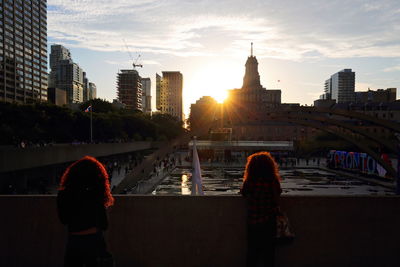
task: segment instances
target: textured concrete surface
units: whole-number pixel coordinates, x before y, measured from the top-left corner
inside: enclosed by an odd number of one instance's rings
[[[244,266],[246,251],[245,202],[239,196],[117,196],[115,204],[109,211],[110,226],[106,234],[110,250],[116,259],[117,266]],[[282,207],[287,212],[297,236],[292,244],[278,247],[277,252],[277,266],[398,266],[398,243],[400,239],[400,197],[343,197],[295,196],[282,198]],[[57,220],[55,196],[0,196],[0,208],[2,215],[0,222],[0,266],[61,266],[66,233],[64,228]]]

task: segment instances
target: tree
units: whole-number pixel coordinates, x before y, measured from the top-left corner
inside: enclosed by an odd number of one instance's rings
[[[22,141],[39,142],[50,142],[63,143],[75,141],[86,142],[90,140],[90,114],[83,112],[90,104],[94,105],[92,114],[93,122],[93,136],[95,141],[112,141],[117,139],[126,140],[169,140],[176,137],[183,132],[182,123],[170,115],[164,114],[157,114],[152,117],[141,112],[123,111],[116,111],[109,102],[100,99],[96,99],[91,102],[84,103],[80,106],[82,111],[73,111],[66,107],[60,107],[52,104],[44,103],[36,103],[23,105],[7,103],[0,103],[0,132],[0,144],[18,144]]]
[[[116,110],[111,103],[106,100],[100,99],[101,98],[97,98],[85,102],[80,105],[80,109],[81,111],[85,111],[88,106],[90,105],[92,106],[92,110],[97,113],[104,113],[115,112]]]

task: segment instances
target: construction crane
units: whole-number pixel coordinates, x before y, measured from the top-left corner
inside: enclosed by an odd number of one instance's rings
[[[143,67],[143,65],[141,64],[137,64],[138,61],[141,55],[139,54],[134,63],[132,63],[133,67],[133,68],[138,67],[144,68]]]
[[[124,43],[128,53],[132,62],[133,69],[137,68],[135,67],[141,67],[142,69],[143,65],[141,64],[137,64],[138,61],[141,55],[139,54],[136,59],[137,60],[134,60],[132,55],[127,44],[125,40],[123,38],[123,41]]]

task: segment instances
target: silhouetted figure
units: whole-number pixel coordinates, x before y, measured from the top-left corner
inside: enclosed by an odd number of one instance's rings
[[[279,198],[281,193],[280,178],[277,164],[269,152],[258,152],[248,157],[244,175],[241,193],[246,198],[247,212],[248,247],[247,256],[247,266],[259,266],[260,262],[264,266],[274,266],[275,248],[276,224],[276,217],[279,207]]]
[[[113,205],[114,200],[110,192],[109,177],[103,165],[93,157],[86,156],[70,165],[65,171],[62,177],[57,198],[58,213],[60,221],[68,227],[68,238],[65,251],[64,266],[103,266],[104,262],[112,261],[112,256],[107,251],[103,233],[108,228],[108,222],[106,212],[106,208]]]

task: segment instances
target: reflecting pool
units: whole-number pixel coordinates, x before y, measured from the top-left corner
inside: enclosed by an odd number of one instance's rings
[[[319,169],[295,168],[279,170],[282,178],[281,183],[284,195],[394,195],[394,190],[360,180],[347,177],[343,177],[331,172]],[[205,195],[233,195],[238,194],[241,187],[244,168],[210,167],[204,167],[202,171],[203,190]],[[156,187],[152,194],[159,195],[165,194],[174,195],[191,195],[191,168],[180,167],[175,169],[162,181]]]

